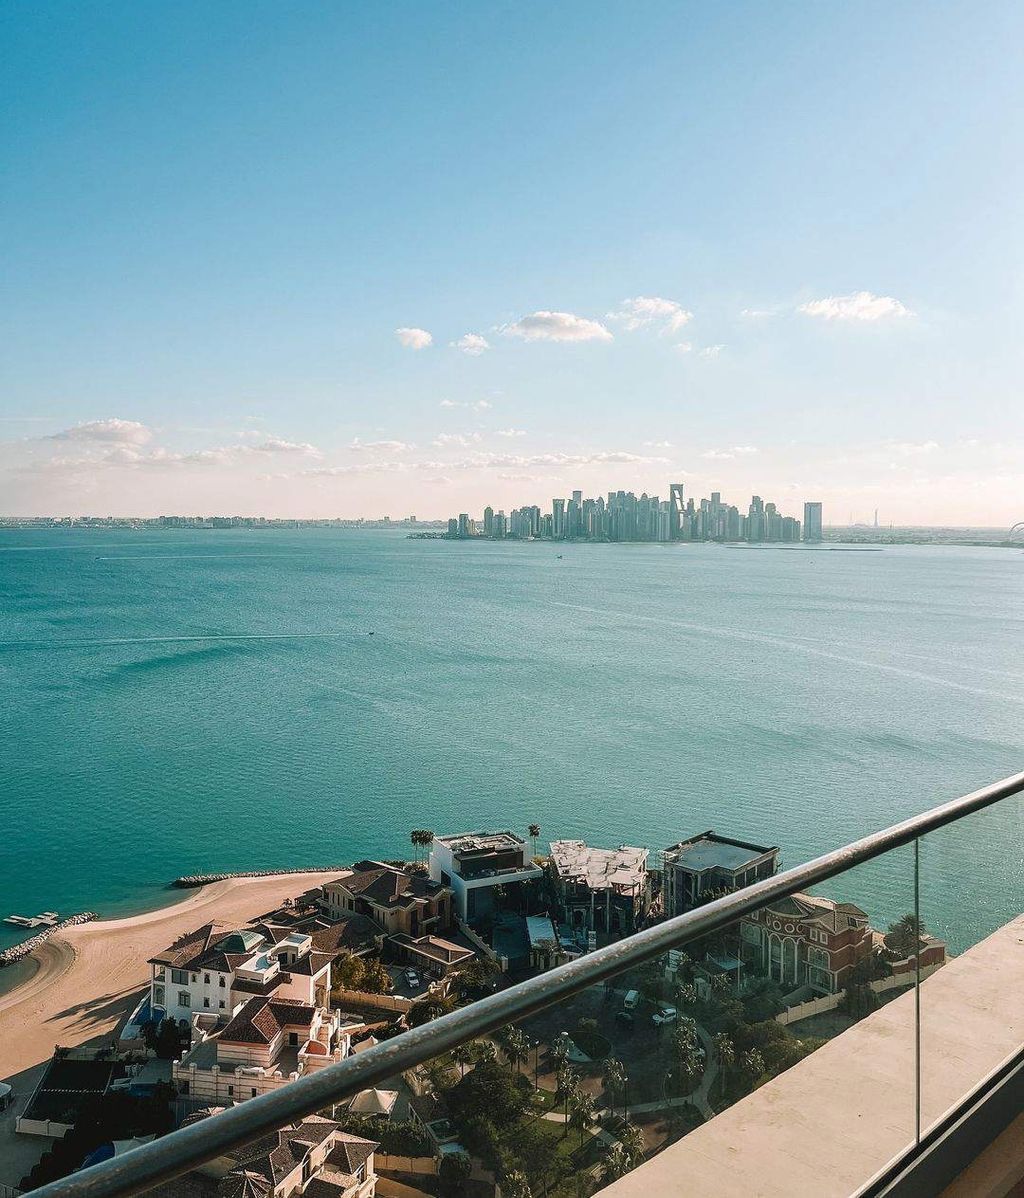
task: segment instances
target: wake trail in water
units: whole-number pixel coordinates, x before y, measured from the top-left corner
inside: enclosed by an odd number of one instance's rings
[[[348,637],[354,635],[346,632],[325,632],[321,633],[213,634],[178,635],[126,638],[89,639],[73,641],[62,640],[46,641],[0,641],[0,648],[50,649],[55,650],[110,646],[206,642],[266,641],[293,640],[327,640]]]
[[[1024,705],[1024,696],[1012,695],[976,687],[897,666],[857,658],[763,634],[734,629],[726,629],[663,617],[649,616],[609,609],[597,609],[584,606],[552,601],[553,606],[614,619],[658,624],[670,627],[676,627],[721,638],[768,645],[863,668],[876,670],[983,697],[989,697]]]
[[[97,557],[96,561],[131,561],[170,560],[196,560],[250,558],[288,558],[309,556],[300,552],[294,553],[252,553],[186,554],[150,554],[105,556]]]

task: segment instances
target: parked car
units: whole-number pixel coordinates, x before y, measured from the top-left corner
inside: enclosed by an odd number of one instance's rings
[[[623,1001],[623,1008],[627,1011],[633,1011],[638,1007],[641,998],[640,993],[634,989],[628,991],[625,995]]]
[[[615,1021],[626,1031],[632,1031],[634,1024],[634,1017],[632,1013],[623,1010],[615,1013]]]
[[[653,1023],[657,1026],[665,1025],[676,1022],[678,1018],[678,1013],[676,1008],[662,1003],[652,1017]]]
[[[404,972],[404,977],[408,985],[413,988],[418,988],[421,984],[421,977],[418,971],[413,968],[407,968]]]

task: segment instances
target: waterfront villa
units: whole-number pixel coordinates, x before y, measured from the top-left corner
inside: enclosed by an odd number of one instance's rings
[[[172,1062],[172,1079],[182,1094],[212,1105],[228,1105],[268,1092],[303,1075],[349,1056],[352,1034],[366,1026],[362,1021],[344,1023],[339,1013],[318,1005],[275,997],[252,997],[227,1018],[200,1013],[193,1017],[192,1047],[179,1061]]]
[[[149,1191],[156,1198],[290,1198],[294,1195],[305,1195],[309,1198],[374,1198],[377,1178],[374,1169],[375,1142],[342,1131],[339,1124],[315,1114],[205,1163],[196,1170]],[[220,1108],[205,1108],[185,1118],[186,1125],[219,1115]]]
[[[183,1028],[189,1027],[196,1011],[230,1016],[241,1003],[254,996],[289,999],[313,1005],[326,1006],[331,986],[331,964],[336,954],[316,950],[311,932],[265,924],[239,930],[212,922],[192,932],[150,960],[150,1012],[177,1020]]]
[[[424,934],[447,930],[451,922],[451,890],[438,881],[418,873],[411,873],[380,862],[364,860],[356,864],[351,872],[325,883],[321,889],[321,905],[329,919],[339,919],[350,913],[360,914],[370,918],[388,935],[404,934],[415,938]]]
[[[720,836],[710,830],[665,849],[662,854],[662,891],[665,916],[676,916],[697,907],[710,896],[720,892],[730,892],[776,874],[779,867],[779,846],[764,846]]]
[[[524,839],[510,831],[477,832],[435,837],[431,845],[429,869],[431,879],[452,890],[455,912],[460,919],[473,923],[493,913],[496,888],[536,881],[544,876],[544,870],[532,863]]]
[[[740,926],[741,957],[749,969],[778,983],[785,991],[805,986],[820,994],[833,994],[843,990],[852,971],[873,954],[874,937],[867,914],[853,903],[840,903],[824,897],[798,893],[774,902],[742,919]]]
[[[638,929],[647,914],[649,894],[647,867],[648,849],[622,846],[617,849],[594,848],[579,840],[560,840],[550,843],[551,875],[559,902],[571,927],[611,935],[627,935]]]

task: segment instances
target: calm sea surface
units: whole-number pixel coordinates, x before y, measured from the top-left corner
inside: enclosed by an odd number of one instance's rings
[[[5,532],[0,537],[0,914],[91,909],[113,917],[176,898],[166,884],[179,873],[331,864],[409,852],[408,829],[425,826],[440,832],[541,823],[544,835],[661,847],[705,829],[779,845],[788,865],[1021,768],[1024,763],[1024,553],[1001,550],[909,547],[863,552],[649,546],[527,545],[414,541],[398,533],[311,530],[290,532]],[[1015,800],[931,839],[921,848],[925,920],[960,949],[1023,907],[1022,803]],[[880,925],[911,907],[911,851],[902,850],[825,888],[862,904]]]

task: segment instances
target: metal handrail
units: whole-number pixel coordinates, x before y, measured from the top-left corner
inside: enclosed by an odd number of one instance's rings
[[[313,1113],[466,1042],[539,1011],[630,968],[640,965],[680,944],[718,931],[761,906],[833,877],[1002,800],[1024,792],[1023,771],[768,878],[480,1000],[323,1069],[116,1157],[35,1190],[33,1198],[110,1198],[137,1193]]]

